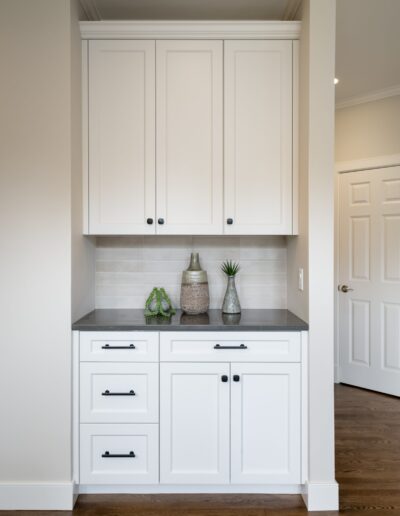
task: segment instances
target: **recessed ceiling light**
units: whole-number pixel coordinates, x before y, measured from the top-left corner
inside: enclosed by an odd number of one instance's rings
[[[339,83],[339,79],[338,78],[334,78],[334,85],[337,85]]]

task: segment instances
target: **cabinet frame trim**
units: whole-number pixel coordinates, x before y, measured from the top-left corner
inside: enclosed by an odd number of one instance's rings
[[[98,21],[80,22],[81,38],[86,39],[300,39],[301,22],[297,21],[191,21],[182,20],[176,21],[155,21]]]

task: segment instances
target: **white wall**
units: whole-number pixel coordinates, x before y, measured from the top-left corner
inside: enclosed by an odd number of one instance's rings
[[[236,282],[242,308],[286,308],[287,303],[286,272],[286,245],[285,238],[280,236],[260,237],[246,237],[230,236],[220,237],[154,236],[138,237],[97,237],[96,262],[96,308],[143,308],[146,299],[154,286],[165,287],[175,307],[179,307],[182,271],[188,267],[190,252],[199,251],[202,268],[208,273],[211,308],[221,308],[226,288],[226,278],[220,269],[222,262],[227,259],[240,262],[240,269]]]
[[[335,125],[335,157],[337,162],[354,160],[386,155],[400,154],[400,95],[336,110]]]
[[[308,419],[309,432],[308,451],[308,480],[304,496],[309,510],[335,510],[338,505],[338,494],[334,468],[334,414],[333,381],[334,347],[334,288],[333,231],[334,209],[334,89],[333,85],[335,49],[335,0],[304,0],[302,14],[302,29],[300,44],[300,236],[291,238],[288,247],[288,307],[303,318],[308,309],[309,332]],[[308,295],[297,292],[297,267],[304,267],[308,273]]]
[[[76,50],[77,43],[77,24],[75,4],[73,11],[69,0],[1,0],[0,5],[1,115],[0,120],[0,222],[2,246],[0,256],[1,283],[0,294],[1,342],[0,383],[2,406],[2,422],[0,429],[0,509],[29,507],[38,508],[66,508],[72,504],[72,496],[66,498],[64,494],[72,494],[71,473],[71,176],[72,162],[75,172],[74,189],[78,181],[79,148],[72,150],[71,135],[77,143],[79,136],[74,134],[80,117],[80,105],[72,103],[71,85],[75,102],[78,97],[77,82],[78,59],[76,51],[71,62],[71,37]],[[52,486],[58,495],[52,499]],[[75,27],[71,33],[71,21]]]

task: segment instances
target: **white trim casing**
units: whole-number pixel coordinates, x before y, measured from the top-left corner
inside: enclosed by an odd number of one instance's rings
[[[293,83],[292,92],[292,235],[298,235],[299,231],[299,59],[300,45],[299,41],[293,41],[292,46],[292,85]]]
[[[80,479],[79,459],[80,455],[80,426],[80,386],[79,382],[80,378],[80,331],[73,331],[72,334],[72,402],[73,400],[72,409],[72,478],[76,485],[79,485]]]
[[[347,161],[337,162],[335,166],[336,173],[342,173],[358,171],[363,171],[373,169],[385,168],[400,165],[400,154],[396,154],[392,155],[386,155],[373,157],[364,159]]]
[[[302,497],[307,507],[308,511],[337,511],[339,508],[338,499],[339,501],[338,489],[339,487],[337,482],[331,483],[320,483],[306,482],[302,493]]]
[[[83,234],[88,236],[89,232],[89,172],[88,168],[89,164],[88,153],[89,148],[88,139],[89,134],[88,121],[89,121],[88,112],[88,41],[82,41],[82,66],[81,70],[82,78],[82,194],[83,210],[82,214]]]
[[[280,39],[298,39],[300,34],[301,22],[295,21],[101,21],[97,22],[80,22],[81,39]]]
[[[373,91],[363,95],[358,95],[346,98],[337,102],[336,105],[336,110],[370,102],[380,100],[391,97],[400,95],[400,85],[396,85],[388,88]]]
[[[74,486],[73,482],[62,482],[58,483],[0,483],[0,510],[72,510],[76,499],[74,492]]]
[[[308,331],[303,331],[301,334],[301,481],[304,486],[308,479],[308,421],[309,416],[308,411],[308,338]]]

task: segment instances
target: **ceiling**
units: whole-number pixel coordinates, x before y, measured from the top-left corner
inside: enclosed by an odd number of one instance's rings
[[[372,92],[400,86],[400,0],[337,0],[336,68],[336,75],[340,81],[336,88],[336,100],[341,102],[352,97],[366,95]]]
[[[394,87],[400,87],[400,0],[337,0],[336,71],[336,75],[340,81],[335,90],[337,103],[353,98]],[[284,20],[297,19],[301,0],[80,0],[84,13],[84,17],[91,20],[149,20],[153,19],[166,20]]]
[[[242,20],[280,20],[284,19],[286,8],[290,9],[293,4],[300,4],[300,1],[286,0],[81,0],[84,10],[91,9],[95,12],[97,19],[108,20],[128,20],[132,19],[141,20],[149,20],[153,19],[164,20]]]

